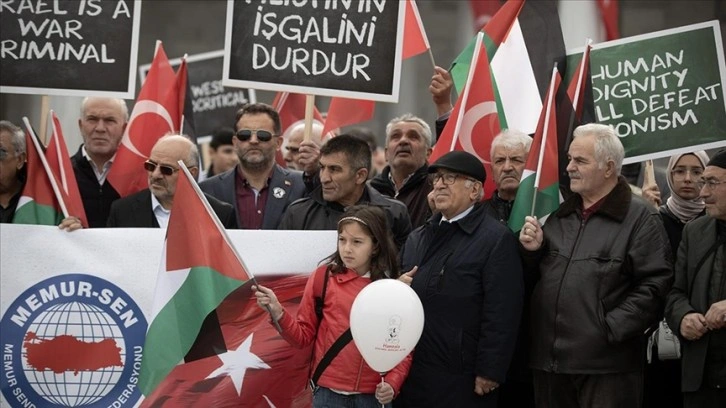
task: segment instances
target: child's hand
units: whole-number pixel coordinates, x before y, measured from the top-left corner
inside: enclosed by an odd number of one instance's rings
[[[393,400],[394,396],[394,391],[391,385],[385,382],[377,384],[376,388],[375,397],[377,398],[378,402],[385,405],[389,403]]]
[[[251,288],[257,300],[257,304],[265,310],[269,307],[269,311],[273,320],[276,322],[280,319],[283,313],[283,309],[274,292],[270,289],[260,285],[253,285]]]

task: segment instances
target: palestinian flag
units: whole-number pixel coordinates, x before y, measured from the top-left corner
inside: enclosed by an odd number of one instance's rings
[[[487,53],[490,64],[500,123],[501,127],[515,129],[532,134],[535,130],[549,79],[550,68],[554,62],[559,62],[564,73],[565,49],[557,9],[557,1],[537,1],[509,0],[499,10],[483,29]],[[471,64],[475,38],[454,61],[450,70],[457,92],[461,93]]]
[[[279,334],[270,322],[269,314],[258,306],[250,288],[250,282],[243,285],[229,295],[216,310],[224,337],[225,347],[206,357],[175,366],[152,393],[146,396],[142,407],[310,407],[312,402],[308,382],[312,348],[297,349],[290,346]],[[297,275],[256,277],[259,283],[274,290],[279,300],[288,313],[296,314],[308,275]],[[145,349],[146,354],[154,351]]]
[[[541,219],[558,209],[560,200],[558,174],[557,118],[556,120],[555,98],[561,82],[561,78],[555,66],[552,72],[552,79],[545,101],[545,105],[540,115],[539,121],[509,219],[508,224],[512,231],[518,232],[524,224],[525,216],[534,215]]]
[[[51,137],[46,150],[46,159],[60,189],[69,214],[79,218],[83,227],[88,228],[88,223],[79,189],[72,166],[67,146],[63,135],[60,120],[52,109],[49,113],[52,130]]]
[[[156,287],[151,322],[147,334],[140,376],[140,388],[143,394],[148,396],[166,377],[191,349],[207,316],[231,293],[249,280],[250,276],[225,233],[223,227],[188,171],[180,162],[184,175],[178,178],[174,202],[168,226],[166,243]]]
[[[26,167],[27,171],[27,177],[13,219],[13,223],[20,224],[49,225],[58,225],[67,213],[59,188],[52,174],[42,148],[27,118],[23,117],[23,121],[26,127],[25,135],[27,155]]]

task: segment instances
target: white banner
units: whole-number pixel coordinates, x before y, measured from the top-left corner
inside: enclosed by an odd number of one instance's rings
[[[0,380],[1,402],[12,407],[128,407],[138,405],[140,394],[136,386],[146,330],[166,231],[158,229],[89,229],[69,233],[52,226],[0,224],[0,343],[3,355],[3,372]],[[336,248],[336,231],[283,231],[235,230],[228,233],[251,273],[257,276],[309,273]]]

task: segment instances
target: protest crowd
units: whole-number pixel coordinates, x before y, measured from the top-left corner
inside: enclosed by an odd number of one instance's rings
[[[39,155],[51,157],[51,146],[38,149],[32,133],[7,120],[0,121],[0,223],[53,224],[71,234],[86,228],[171,228],[175,209],[186,205],[181,186],[190,177],[206,209],[223,230],[337,231],[337,250],[311,272],[294,311],[287,306],[288,292],[256,282],[245,289],[289,347],[311,350],[309,373],[312,407],[700,407],[726,407],[726,150],[681,149],[670,157],[665,173],[666,185],[642,184],[623,167],[627,154],[615,127],[582,116],[582,108],[569,99],[556,100],[555,87],[570,88],[555,68],[535,132],[497,125],[482,153],[468,150],[461,136],[469,89],[454,100],[454,72],[434,65],[429,89],[438,117],[429,119],[410,112],[390,119],[384,129],[351,128],[301,120],[291,124],[278,104],[245,103],[215,131],[210,148],[211,166],[203,168],[200,147],[182,128],[149,137],[149,154],[130,162],[123,141],[131,121],[125,100],[91,95],[80,103],[77,131],[84,141],[73,155],[57,160],[56,167],[71,170],[69,186],[57,178],[50,181],[68,202],[63,211],[41,217],[27,204],[28,191],[39,184]],[[372,368],[350,340],[350,315],[355,296],[374,281],[396,279],[414,290],[423,308],[426,323],[414,350],[384,375]],[[201,315],[199,334],[182,354],[187,363],[209,356],[208,350],[224,346],[223,311],[215,306]],[[570,132],[561,138],[548,122],[568,102]],[[466,88],[491,75],[471,74]],[[544,163],[554,137],[554,161]],[[470,68],[479,71],[479,60],[472,58]],[[377,155],[386,163],[375,168]],[[381,152],[375,140],[385,140]]]

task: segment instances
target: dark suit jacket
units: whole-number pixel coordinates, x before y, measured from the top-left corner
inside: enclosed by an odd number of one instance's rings
[[[115,201],[111,206],[110,213],[107,223],[107,227],[138,228],[160,228],[152,209],[151,204],[151,193],[148,188],[139,192]],[[220,201],[206,194],[206,197],[214,211],[226,229],[236,229],[237,225],[233,209],[231,205]]]
[[[87,159],[83,157],[80,146],[79,150],[71,157],[71,161],[86,215],[90,228],[104,227],[107,221],[112,203],[120,197],[118,193],[107,180],[101,185],[99,184],[94,171],[91,165]]]
[[[269,186],[269,193],[263,217],[262,229],[277,229],[283,214],[289,205],[296,200],[305,196],[306,188],[303,179],[303,173],[299,171],[286,169],[275,164]],[[241,228],[245,228],[239,219],[239,213],[235,191],[235,182],[237,167],[215,176],[200,183],[200,187],[202,191],[222,201],[233,205],[237,223]]]
[[[686,314],[697,312],[705,315],[709,308],[708,299],[708,293],[716,255],[713,251],[702,264],[700,271],[695,271],[698,264],[716,241],[717,237],[717,220],[709,216],[703,216],[686,224],[676,258],[675,281],[667,299],[665,316],[668,324],[674,333],[678,334],[682,347],[682,392],[694,392],[701,388],[706,356],[708,350],[711,333],[707,333],[699,339],[694,341],[685,340],[680,334],[680,324]]]

